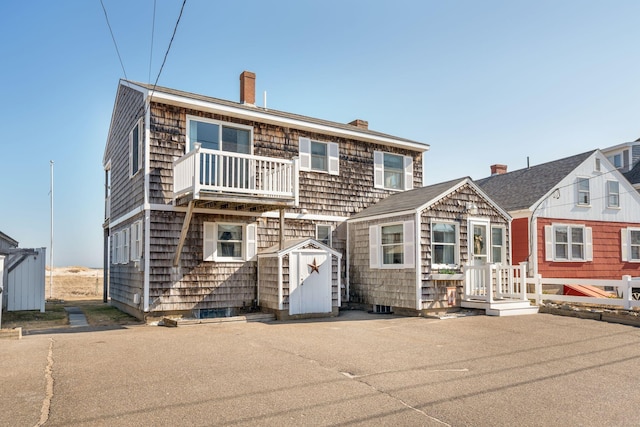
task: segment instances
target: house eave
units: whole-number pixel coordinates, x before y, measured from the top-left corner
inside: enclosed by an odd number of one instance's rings
[[[245,107],[226,105],[212,101],[201,100],[164,92],[157,90],[152,92],[146,88],[127,81],[122,81],[122,84],[139,91],[143,93],[146,100],[151,95],[154,101],[160,101],[168,104],[186,108],[190,108],[231,117],[304,130],[340,137],[350,138],[398,148],[403,148],[424,153],[430,149],[430,145],[422,143],[384,135],[379,135],[360,131],[355,127],[351,130],[325,124],[313,122],[291,117],[283,117],[273,114],[261,107],[253,107],[249,109]]]

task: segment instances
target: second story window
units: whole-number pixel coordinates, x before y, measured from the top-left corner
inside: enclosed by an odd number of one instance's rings
[[[392,190],[407,190],[413,188],[413,161],[412,157],[376,151],[374,153],[374,187]]]
[[[317,141],[302,137],[299,140],[300,169],[304,171],[326,172],[332,175],[339,175],[339,148],[337,143]]]
[[[252,128],[245,126],[222,122],[201,118],[197,118],[188,116],[188,136],[187,151],[193,150],[197,142],[204,149],[216,150],[246,154],[251,154],[252,143]]]
[[[587,206],[590,204],[590,199],[589,178],[578,178],[577,183],[577,199],[578,197],[577,203],[578,205]]]
[[[620,208],[619,182],[617,181],[607,181],[607,207],[612,208]]]

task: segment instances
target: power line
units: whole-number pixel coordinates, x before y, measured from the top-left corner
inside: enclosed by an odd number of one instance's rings
[[[103,0],[100,0],[106,21],[117,53],[118,58],[124,74],[126,80],[128,80],[127,74],[120,54],[112,29],[112,28],[109,21],[106,9],[104,5]]]
[[[153,15],[152,21],[151,38],[150,56],[149,63],[149,69],[148,78],[147,82],[150,83],[151,77],[151,71],[153,54],[154,36],[155,25],[156,5],[156,0],[154,0]]]
[[[152,97],[156,87],[166,61],[174,39],[177,29],[181,19],[186,2],[186,0],[183,0],[182,6],[174,28],[173,33],[171,38],[167,49],[165,53],[164,58],[157,76],[152,89],[150,97]]]

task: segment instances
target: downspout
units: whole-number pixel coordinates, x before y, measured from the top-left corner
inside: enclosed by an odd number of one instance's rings
[[[150,98],[146,99],[145,118],[145,125],[144,174],[144,262],[143,302],[143,311],[148,313],[149,307],[150,271],[150,244],[151,222],[150,216],[151,212],[149,199],[150,185]]]
[[[346,256],[345,273],[346,277],[345,280],[346,284],[345,285],[346,287],[345,302],[350,302],[350,280],[349,276],[350,272],[350,252],[349,241],[350,243],[349,234],[349,225],[348,221],[345,221],[346,231]]]
[[[538,274],[537,239],[537,221],[536,212],[543,202],[549,199],[549,197],[557,194],[556,198],[560,198],[560,193],[558,188],[556,188],[542,199],[538,203],[532,211],[531,216],[528,223],[529,227],[528,233],[529,237],[529,244],[530,250],[529,254],[527,258],[527,262],[531,262],[533,268],[529,269],[532,273],[532,277]]]
[[[421,260],[421,218],[420,211],[416,209],[415,217],[414,236],[414,240],[415,262],[414,260],[416,279],[416,310],[422,310],[422,303],[421,298],[422,294],[421,289]]]

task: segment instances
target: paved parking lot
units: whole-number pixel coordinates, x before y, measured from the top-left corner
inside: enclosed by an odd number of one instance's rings
[[[0,426],[33,426],[43,421],[48,426],[107,425],[111,426],[188,425],[314,425],[539,426],[640,425],[640,328],[543,314],[502,318],[479,316],[442,320],[374,315],[350,310],[333,319],[295,322],[209,324],[172,328],[137,326],[123,329],[28,335],[20,341],[0,341]]]

